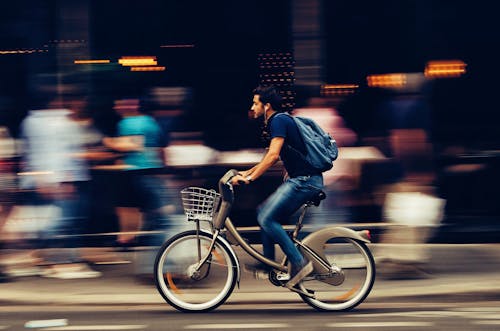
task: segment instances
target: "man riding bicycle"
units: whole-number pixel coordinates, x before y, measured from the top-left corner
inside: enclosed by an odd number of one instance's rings
[[[260,162],[249,170],[239,172],[231,181],[234,186],[242,183],[249,184],[261,176],[281,158],[285,169],[287,173],[285,181],[258,208],[257,219],[262,229],[263,256],[275,261],[275,253],[274,244],[278,243],[283,251],[287,256],[291,266],[290,279],[286,284],[287,287],[293,287],[313,271],[312,263],[301,254],[281,225],[305,203],[309,201],[323,189],[323,178],[321,173],[314,173],[298,155],[297,150],[305,155],[305,146],[294,120],[289,116],[276,116],[284,112],[281,105],[282,101],[279,91],[274,86],[259,86],[254,90],[253,103],[251,108],[254,118],[264,117],[265,131],[269,134],[270,140],[269,147],[266,154]]]

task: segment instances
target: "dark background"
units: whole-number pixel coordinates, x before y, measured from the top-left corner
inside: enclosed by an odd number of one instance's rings
[[[115,60],[124,55],[157,55],[159,64],[168,67],[165,72],[140,74],[117,70],[87,73],[92,83],[92,95],[97,101],[93,107],[99,109],[99,113],[110,111],[106,98],[121,91],[139,91],[152,86],[186,86],[194,88],[191,127],[204,131],[207,143],[219,149],[231,149],[259,145],[259,140],[254,138],[259,125],[249,124],[246,118],[251,99],[251,90],[258,82],[257,55],[261,52],[290,51],[293,46],[291,30],[291,1],[283,0],[221,1],[101,1],[89,0],[88,5],[88,45],[91,57]],[[391,72],[422,72],[427,61],[437,59],[460,59],[467,63],[467,75],[459,79],[438,81],[432,98],[436,127],[436,139],[484,142],[489,144],[498,142],[496,95],[499,29],[497,16],[492,1],[415,0],[395,1],[323,1],[322,19],[325,54],[324,69],[325,83],[356,83],[364,87],[366,75]],[[52,41],[60,35],[60,0],[44,1],[22,0],[0,4],[0,49],[43,48],[47,53],[0,55],[1,75],[0,88],[2,99],[0,122],[8,125],[15,132],[32,99],[30,77],[37,73],[54,72],[57,68]],[[362,100],[361,119],[370,117],[373,91],[365,92],[357,98]],[[159,48],[170,44],[194,44],[193,48]],[[103,121],[104,127],[113,125]]]
[[[0,125],[7,125],[17,137],[19,124],[27,112],[39,102],[37,87],[56,83],[55,73],[63,69],[72,73],[61,79],[69,84],[85,82],[86,90],[81,93],[89,97],[89,111],[103,133],[111,134],[117,119],[110,106],[116,95],[137,94],[156,86],[170,87],[183,86],[192,89],[192,99],[183,121],[176,124],[176,131],[201,131],[205,144],[220,150],[236,150],[241,148],[261,146],[259,122],[249,120],[246,115],[251,104],[252,90],[259,82],[258,54],[292,51],[294,45],[293,24],[293,0],[206,1],[184,0],[145,0],[141,1],[113,0],[21,0],[0,2],[0,51],[19,49],[36,51],[29,54],[0,54]],[[436,0],[323,0],[321,4],[320,25],[324,51],[323,71],[324,83],[343,83],[360,85],[356,93],[337,102],[336,107],[347,123],[361,138],[387,133],[388,123],[378,112],[387,95],[387,91],[366,87],[366,76],[374,74],[400,72],[423,72],[427,61],[457,59],[466,62],[467,73],[460,78],[440,79],[430,82],[426,94],[428,105],[427,129],[435,148],[439,194],[447,199],[447,218],[443,223],[441,238],[455,240],[446,224],[461,224],[459,236],[466,238],[469,231],[479,232],[487,240],[497,240],[500,210],[496,202],[500,184],[498,147],[500,140],[498,124],[500,118],[497,99],[500,22],[494,1]],[[162,72],[133,73],[115,64],[84,71],[79,68],[61,67],[57,60],[57,39],[83,39],[90,58],[116,60],[123,55],[156,55],[160,64],[168,69]],[[78,12],[70,17],[60,8],[82,5],[89,20],[82,30],[66,31],[62,21],[78,20]],[[485,164],[481,171],[450,174],[443,169],[461,163]],[[319,96],[320,87],[296,86],[298,104],[303,104],[308,97]],[[440,154],[451,146],[461,146],[461,152],[450,157]],[[189,48],[161,48],[161,45],[192,44]]]

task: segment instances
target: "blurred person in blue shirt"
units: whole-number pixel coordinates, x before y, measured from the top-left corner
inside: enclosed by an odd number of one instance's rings
[[[54,213],[46,228],[41,229],[40,237],[41,248],[50,248],[43,250],[43,257],[47,266],[43,276],[58,278],[91,278],[100,276],[99,272],[93,270],[85,263],[78,251],[79,239],[77,235],[86,224],[87,212],[87,186],[90,179],[87,163],[84,157],[83,134],[79,125],[73,119],[73,112],[65,107],[65,101],[60,98],[56,98],[48,104],[47,108],[30,111],[21,124],[21,132],[23,140],[23,150],[22,175],[20,179],[20,187],[27,191],[26,203],[30,205],[49,206],[55,206],[60,213]],[[54,239],[61,234],[62,238]]]
[[[117,207],[139,207],[143,214],[141,231],[155,231],[156,233],[148,235],[142,237],[141,244],[151,247],[158,247],[164,242],[169,224],[168,216],[164,208],[167,204],[167,199],[165,181],[155,175],[164,165],[164,157],[163,148],[166,144],[165,136],[156,120],[142,111],[140,98],[123,98],[114,101],[114,109],[122,118],[117,125],[117,137],[104,137],[103,142],[106,147],[123,154],[121,161],[124,170],[119,181],[123,189],[117,189],[118,200],[116,204]],[[153,272],[153,263],[157,249],[153,249],[145,258],[139,258],[138,276],[149,278]],[[119,244],[127,244],[127,242],[119,242]]]

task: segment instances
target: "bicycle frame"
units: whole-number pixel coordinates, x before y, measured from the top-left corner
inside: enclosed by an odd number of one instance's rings
[[[202,258],[195,268],[197,272],[209,258],[216,241],[222,230],[225,229],[242,248],[244,251],[257,260],[275,269],[286,273],[288,269],[284,259],[282,263],[269,259],[255,249],[241,236],[236,228],[231,221],[228,216],[234,200],[234,194],[232,185],[228,184],[230,179],[238,173],[236,170],[229,170],[219,181],[219,190],[222,199],[221,204],[213,222],[212,241],[208,251],[207,255]],[[306,203],[302,208],[303,209],[292,235],[292,240],[298,245],[314,264],[316,270],[322,273],[328,273],[332,272],[332,267],[325,258],[318,253],[329,237],[335,236],[352,238],[364,242],[370,242],[368,231],[354,231],[350,229],[338,227],[328,227],[311,234],[301,241],[296,238],[302,227],[302,223],[306,210],[311,204]],[[197,229],[199,233],[199,221],[197,221]]]

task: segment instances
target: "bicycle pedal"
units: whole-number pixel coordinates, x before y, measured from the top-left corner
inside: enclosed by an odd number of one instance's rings
[[[282,281],[284,281],[285,282],[290,280],[290,275],[289,273],[279,272],[278,272],[276,276],[277,280]]]

